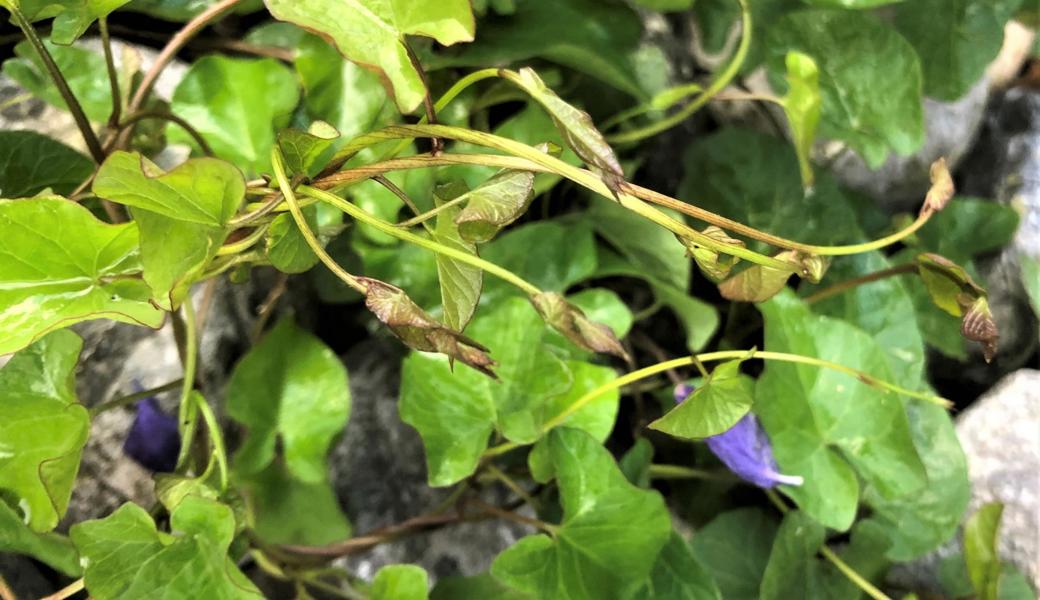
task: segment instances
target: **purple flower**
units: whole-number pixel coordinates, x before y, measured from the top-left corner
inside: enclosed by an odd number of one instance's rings
[[[769,439],[753,413],[749,412],[727,431],[705,439],[710,449],[730,470],[741,478],[757,486],[769,489],[781,484],[796,486],[803,484],[803,477],[780,474]],[[675,386],[674,393],[677,403],[686,399],[693,391],[694,387],[684,384]]]
[[[175,468],[181,442],[179,436],[177,419],[163,412],[155,398],[149,397],[137,403],[137,413],[123,446],[124,453],[146,468],[158,472],[172,472]]]

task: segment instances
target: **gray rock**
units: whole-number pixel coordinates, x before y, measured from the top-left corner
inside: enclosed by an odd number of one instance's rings
[[[345,436],[334,450],[330,461],[334,485],[356,532],[361,533],[397,523],[431,510],[447,496],[447,490],[428,487],[422,442],[415,430],[401,421],[397,406],[400,364],[404,348],[396,341],[378,339],[364,342],[349,352],[345,359],[350,377],[352,409]],[[498,519],[451,526],[381,545],[340,562],[367,580],[382,566],[397,563],[415,563],[429,570],[432,579],[455,574],[474,575],[487,570],[495,556],[531,530]],[[491,497],[485,500],[493,503],[503,499]]]
[[[1005,504],[998,541],[1001,557],[1013,563],[1032,581],[1034,588],[1040,589],[1040,370],[1022,369],[1004,378],[957,419],[956,429],[967,457],[972,490],[968,515],[990,501]]]

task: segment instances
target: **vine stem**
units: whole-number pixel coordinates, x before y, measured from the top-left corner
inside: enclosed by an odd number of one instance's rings
[[[819,548],[819,553],[830,562],[844,575],[858,587],[875,600],[892,600],[892,599],[857,572],[845,562],[825,544]],[[773,489],[765,489],[764,491],[770,501],[782,514],[786,515],[789,509],[780,496]]]
[[[112,111],[109,117],[109,127],[114,127],[120,122],[121,116],[122,103],[121,92],[119,87],[118,76],[115,64],[107,19],[107,16],[102,16],[98,18],[98,25],[110,86],[110,90],[112,102]]]
[[[176,466],[178,471],[185,465],[190,455],[190,448],[194,439],[196,425],[197,409],[196,404],[192,399],[197,364],[198,340],[193,303],[190,292],[181,307],[181,314],[183,318],[184,338],[184,376],[182,381],[178,415],[182,441]]]
[[[368,287],[340,266],[326,251],[310,228],[303,213],[291,184],[285,173],[284,160],[278,147],[276,144],[272,149],[272,167],[276,181],[296,223],[307,244],[323,263],[328,268],[347,285],[363,295],[367,294]]]
[[[132,404],[149,397],[182,387],[183,379],[178,379],[157,387],[123,396],[95,406],[89,410],[91,418],[95,417],[104,412],[124,406]]]
[[[68,598],[85,589],[85,580],[80,578],[55,593],[40,599],[43,600],[63,600]]]
[[[14,20],[38,55],[65,103],[74,120],[95,163],[99,164],[104,161],[106,155],[99,140],[81,106],[43,42],[32,25],[21,12],[16,4],[8,3],[8,8]]]
[[[220,492],[227,490],[229,476],[228,462],[226,448],[220,426],[211,408],[204,398],[199,394],[193,394],[198,411],[201,413],[206,424],[211,440],[220,476]]]
[[[751,12],[747,4],[747,0],[738,0],[741,9],[742,23],[741,41],[731,61],[706,90],[683,108],[672,115],[647,126],[607,137],[607,142],[618,143],[628,143],[637,142],[667,130],[684,121],[705,105],[734,79],[745,61],[750,48],[752,36],[752,27]]]
[[[237,254],[250,248],[258,242],[268,230],[269,226],[268,223],[257,227],[248,235],[240,240],[230,243],[222,245],[216,252],[216,256],[224,256]]]
[[[696,361],[707,362],[744,358],[803,364],[836,371],[850,375],[867,385],[886,391],[925,401],[948,409],[953,405],[950,401],[941,397],[907,389],[847,366],[813,357],[788,353],[765,351],[756,351],[749,357],[749,350],[731,350],[705,353],[675,359],[655,364],[626,374],[600,386],[580,397],[555,416],[544,423],[541,429],[542,435],[560,425],[576,412],[605,393],[663,372],[680,367],[694,365]],[[514,442],[507,442],[488,449],[483,454],[484,458],[496,456],[521,446]]]
[[[804,303],[811,304],[839,294],[864,284],[885,279],[897,275],[913,273],[917,272],[917,266],[912,263],[907,263],[834,284],[803,298]]]
[[[186,120],[170,112],[156,111],[139,111],[129,116],[118,125],[119,130],[124,130],[142,120],[149,119],[159,119],[171,122],[182,128],[199,146],[205,155],[210,156],[214,156],[214,152],[211,147],[201,134]]]
[[[428,220],[434,217],[440,213],[450,208],[458,205],[468,200],[469,194],[465,193],[454,199],[444,203],[424,213],[420,213],[416,216],[403,222],[396,223],[395,226],[402,228],[407,228],[422,224],[426,224]]]
[[[652,479],[693,479],[723,481],[736,481],[736,479],[730,476],[725,473],[691,468],[679,465],[663,464],[651,464],[649,467],[649,474]]]
[[[393,224],[380,219],[349,202],[331,193],[308,186],[300,186],[301,193],[317,200],[333,205],[356,220],[365,223],[382,232],[401,240],[481,269],[506,281],[530,295],[536,295],[541,293],[540,289],[506,269],[482,259],[475,255],[451,248],[404,230]]]

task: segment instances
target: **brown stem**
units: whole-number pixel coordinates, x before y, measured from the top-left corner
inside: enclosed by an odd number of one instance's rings
[[[409,59],[413,67],[419,75],[424,88],[424,92],[423,101],[428,124],[436,124],[436,109],[429,90],[428,80],[425,72],[420,62],[409,44],[405,42],[404,45]],[[436,156],[443,151],[443,141],[439,138],[435,137],[431,137],[431,154]]]
[[[331,558],[356,554],[392,540],[447,525],[467,521],[484,519],[493,516],[488,513],[468,515],[453,513],[445,513],[421,515],[391,526],[377,529],[363,535],[355,537],[340,543],[322,546],[282,545],[277,549],[293,554],[306,556]]]
[[[119,124],[119,129],[123,130],[127,130],[139,121],[147,119],[159,119],[171,122],[179,126],[187,132],[207,156],[213,156],[214,152],[201,134],[189,123],[184,119],[172,113],[160,111],[141,111],[133,114]]]
[[[178,379],[157,387],[123,396],[93,407],[89,411],[92,417],[104,412],[123,406],[133,404],[146,398],[179,388],[183,384],[183,379]]]
[[[265,326],[277,305],[278,301],[287,290],[288,274],[281,273],[276,284],[270,291],[261,305],[258,310],[257,319],[251,331],[250,339],[255,344],[259,339],[263,333]]]
[[[880,280],[897,275],[913,273],[917,271],[917,266],[912,263],[907,263],[834,284],[805,297],[804,300],[807,304],[812,304],[854,288],[864,284]]]
[[[115,65],[108,25],[107,18],[103,16],[98,19],[99,30],[109,79],[112,102],[112,111],[110,114],[108,122],[110,128],[116,128],[121,118],[121,108],[122,102],[118,79],[118,74]]]

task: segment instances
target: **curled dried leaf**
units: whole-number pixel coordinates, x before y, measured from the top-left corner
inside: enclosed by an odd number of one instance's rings
[[[781,291],[792,274],[798,273],[808,278],[808,269],[804,263],[804,257],[794,250],[782,251],[774,257],[778,260],[791,263],[791,269],[780,269],[756,264],[722,282],[719,286],[720,294],[725,298],[732,301],[755,302],[764,302]]]
[[[454,218],[460,236],[468,242],[481,243],[489,241],[504,227],[512,223],[526,212],[534,196],[534,172],[504,170],[493,176],[468,194],[469,202]]]
[[[830,264],[830,257],[813,255],[804,255],[800,257],[802,267],[801,276],[808,281],[815,284],[821,281]]]
[[[977,342],[982,346],[985,361],[990,362],[996,353],[999,336],[998,329],[989,307],[986,291],[976,283],[964,269],[940,255],[932,254],[922,254],[917,257],[918,271],[935,305],[954,316],[962,317],[961,332],[966,339]]]
[[[571,304],[561,295],[555,292],[543,292],[529,297],[532,303],[545,322],[577,345],[593,352],[612,354],[628,361],[630,358],[611,329],[603,324],[592,321],[586,317],[581,309]]]
[[[985,297],[979,297],[965,313],[961,325],[961,333],[967,339],[977,342],[981,345],[986,363],[990,362],[996,354],[999,335],[997,327]]]
[[[399,339],[412,349],[425,352],[437,352],[458,360],[491,377],[496,377],[492,369],[495,363],[487,354],[488,349],[470,338],[448,328],[430,316],[411,300],[403,290],[387,283],[367,277],[357,277],[367,288],[365,300],[366,306],[378,319],[389,327]]]
[[[541,78],[530,68],[523,68],[518,71],[500,70],[501,76],[517,85],[525,91],[547,111],[566,143],[582,160],[588,166],[599,173],[603,181],[617,199],[624,177],[623,170],[615,153],[595,126],[590,115],[566,102],[547,86]]]
[[[711,249],[700,246],[689,240],[680,237],[680,242],[682,242],[702,272],[711,280],[717,282],[727,277],[740,259],[734,256],[723,254]],[[717,226],[711,225],[704,229],[702,233],[721,243],[742,248],[747,246],[743,241],[730,237],[728,233]]]
[[[923,209],[935,212],[941,211],[955,194],[955,188],[953,180],[946,163],[945,158],[941,157],[930,166],[930,174],[931,186],[925,198]]]

